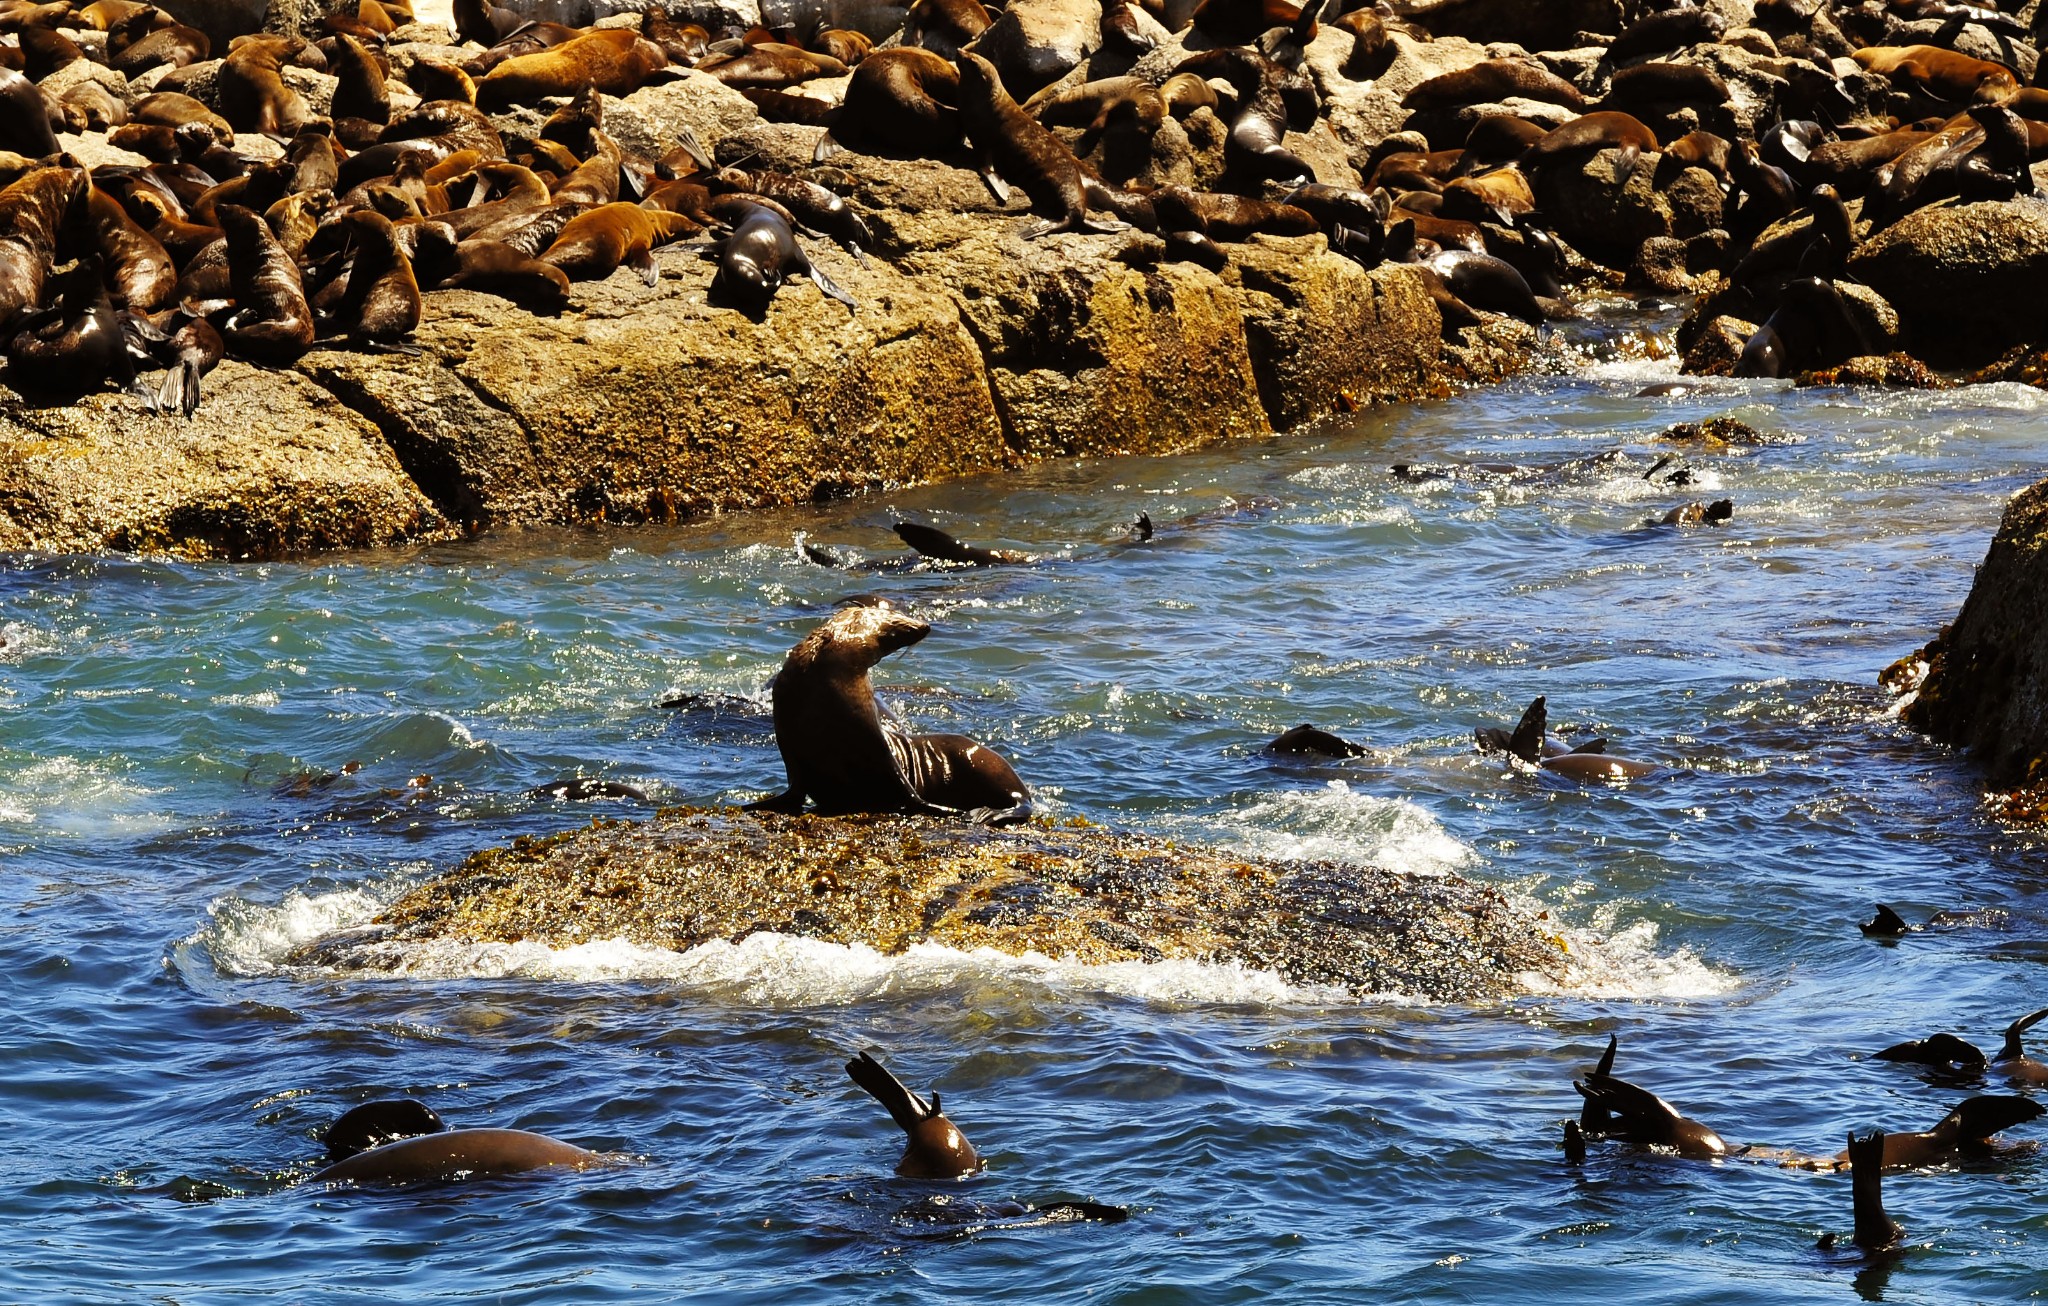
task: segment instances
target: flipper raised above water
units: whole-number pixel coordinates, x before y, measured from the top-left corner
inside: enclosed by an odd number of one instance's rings
[[[926,525],[906,521],[897,523],[894,528],[896,534],[920,555],[937,560],[980,566],[1029,564],[1033,560],[1028,554],[1007,550],[992,550],[967,545],[947,533]]]
[[[928,1103],[900,1081],[869,1053],[863,1052],[844,1067],[853,1081],[883,1105],[907,1136],[906,1149],[896,1168],[899,1175],[915,1178],[959,1178],[982,1169],[982,1162],[970,1143],[944,1115],[937,1092]]]

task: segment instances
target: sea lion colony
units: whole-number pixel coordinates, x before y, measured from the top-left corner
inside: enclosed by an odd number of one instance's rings
[[[1314,235],[1361,262],[1412,264],[1453,332],[1498,313],[1537,323],[1565,313],[1564,283],[1608,269],[1655,284],[1713,274],[1689,336],[1730,342],[1701,368],[1790,376],[1884,351],[1915,325],[1850,274],[1857,251],[1923,207],[2032,195],[2031,161],[2048,153],[2048,91],[2024,84],[2038,65],[2029,27],[2007,14],[1962,5],[1771,0],[1713,11],[1613,0],[1577,5],[1271,3],[1110,4],[1094,29],[1064,33],[1086,59],[1047,79],[979,5],[920,3],[887,41],[843,30],[709,32],[650,7],[637,26],[531,23],[481,0],[456,6],[460,48],[418,45],[405,1],[365,0],[306,35],[202,32],[132,0],[32,5],[0,6],[0,313],[11,385],[61,396],[113,384],[189,413],[223,352],[283,366],[321,340],[403,351],[434,288],[472,288],[548,314],[574,302],[572,283],[628,268],[652,282],[657,247],[689,239],[717,266],[698,275],[736,307],[760,311],[786,279],[802,275],[854,308],[797,237],[814,232],[864,259],[876,243],[830,160],[835,148],[944,161],[978,171],[1000,203],[1020,189],[1040,216],[1016,234],[1103,233],[1130,259],[1229,264],[1229,247],[1257,234]],[[605,129],[604,105],[692,68],[744,93],[767,121],[817,128],[811,173],[718,165],[716,151],[679,138],[655,158],[625,150]],[[1360,122],[1357,99],[1401,61],[1451,70],[1413,81],[1382,131]],[[83,132],[144,161],[82,166],[66,144]],[[1430,54],[1434,36],[1488,36],[1490,25],[1523,43]],[[1186,160],[1204,131],[1221,136],[1221,170],[1194,175]],[[309,72],[335,79],[316,112]]]

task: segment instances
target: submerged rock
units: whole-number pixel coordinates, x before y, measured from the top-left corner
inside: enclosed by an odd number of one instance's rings
[[[376,970],[401,966],[410,943],[533,941],[556,947],[613,938],[674,950],[771,931],[898,954],[917,942],[1064,957],[1089,964],[1174,959],[1233,964],[1276,972],[1294,984],[1338,987],[1358,996],[1395,993],[1436,1000],[1485,1000],[1564,980],[1568,966],[1564,942],[1490,887],[1455,876],[1417,876],[1341,862],[1283,862],[1086,827],[1038,825],[1002,830],[895,816],[830,818],[687,808],[665,810],[645,824],[600,821],[568,833],[482,852],[396,901],[373,926],[316,940],[293,955],[294,964]]]
[[[1886,673],[1896,688],[1919,684],[1904,701],[1903,720],[1942,741],[1968,748],[1985,764],[1992,784],[2007,787],[2048,784],[2048,481],[2042,481],[2013,498],[1955,623],[1908,664]]]

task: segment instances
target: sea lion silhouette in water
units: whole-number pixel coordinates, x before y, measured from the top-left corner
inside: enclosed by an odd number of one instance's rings
[[[1929,1066],[1956,1076],[1975,1076],[1990,1070],[2022,1085],[2048,1085],[2048,1065],[2026,1054],[2021,1036],[2048,1017],[2048,1007],[2018,1019],[2006,1027],[2001,1047],[1995,1057],[1989,1057],[1976,1045],[1946,1032],[1890,1046],[1872,1055],[1874,1059]]]
[[[994,550],[967,545],[950,535],[933,527],[907,521],[897,523],[893,531],[919,555],[937,560],[980,566],[1029,564],[1033,559],[1027,554],[1011,550]]]
[[[2000,1051],[1992,1061],[1992,1069],[2018,1083],[2033,1085],[2048,1085],[2048,1065],[2027,1055],[2021,1043],[2021,1036],[2044,1019],[2048,1019],[2048,1008],[2044,1008],[2019,1019],[2007,1027]]]
[[[785,793],[747,805],[749,810],[800,812],[808,797],[822,816],[864,812],[902,812],[959,815],[987,824],[1016,824],[1030,817],[1030,792],[1005,759],[973,739],[955,734],[912,734],[875,699],[866,674],[882,657],[923,640],[930,626],[884,604],[844,608],[810,633],[791,651],[772,685],[773,719],[789,782]]]
[[[852,1080],[884,1106],[907,1136],[905,1152],[896,1167],[897,1174],[911,1178],[940,1179],[957,1178],[978,1172],[984,1165],[973,1147],[955,1125],[943,1115],[938,1093],[934,1092],[929,1103],[908,1088],[871,1055],[863,1052],[844,1067]]]
[[[386,1101],[365,1104],[342,1115],[329,1130],[325,1140],[334,1162],[313,1175],[308,1183],[399,1184],[506,1175],[548,1168],[583,1168],[606,1161],[606,1156],[529,1131],[493,1128],[449,1129],[437,1114],[418,1102]]]
[[[1320,729],[1312,724],[1304,723],[1288,729],[1265,746],[1265,752],[1286,755],[1309,755],[1339,758],[1363,756],[1370,752],[1367,748]]]
[[[1884,1169],[1915,1168],[1945,1164],[1967,1154],[1974,1156],[1994,1155],[1999,1149],[1992,1139],[1999,1132],[2041,1117],[2048,1108],[2019,1096],[1983,1096],[1971,1097],[1953,1109],[1928,1131],[1885,1134],[1878,1154]],[[1857,1168],[1857,1154],[1846,1150],[1835,1158],[1837,1164]]]
[[[1859,924],[1860,931],[1868,937],[1891,938],[1919,931],[1924,927],[1911,925],[1893,909],[1885,904],[1877,903],[1872,921]]]
[[[364,1103],[343,1114],[330,1125],[323,1136],[330,1160],[339,1161],[399,1140],[444,1132],[449,1128],[438,1114],[424,1104],[411,1099],[397,1099]]]
[[[1728,1156],[1736,1152],[1710,1128],[1683,1116],[1668,1103],[1647,1090],[1610,1074],[1619,1040],[1611,1035],[1609,1045],[1594,1071],[1573,1085],[1585,1100],[1579,1124],[1584,1138],[1618,1138],[1638,1145],[1670,1149],[1681,1156],[1708,1159]]]
[[[1874,1130],[1860,1139],[1851,1131],[1848,1135],[1845,1155],[1851,1160],[1854,1222],[1852,1241],[1866,1252],[1879,1253],[1895,1250],[1903,1238],[1905,1230],[1885,1212],[1882,1200],[1882,1162],[1887,1136],[1883,1131]],[[1821,1242],[1823,1248],[1834,1246],[1834,1235],[1826,1235]]]
[[[1547,739],[1547,698],[1540,696],[1534,700],[1514,730],[1504,736],[1498,728],[1483,727],[1474,732],[1480,751],[1505,751],[1527,763],[1575,779],[1630,779],[1650,775],[1664,768],[1655,764],[1605,755],[1606,739],[1599,739],[1568,749]]]

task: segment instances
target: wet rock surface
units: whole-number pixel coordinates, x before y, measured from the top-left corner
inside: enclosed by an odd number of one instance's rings
[[[483,852],[398,899],[370,926],[317,940],[298,951],[293,964],[376,971],[402,968],[409,947],[430,942],[537,942],[557,947],[612,937],[673,950],[770,931],[896,953],[921,942],[1098,963],[1183,959],[1271,970],[1295,984],[1439,1000],[1488,1000],[1563,980],[1569,965],[1564,943],[1491,887],[1455,876],[1411,876],[1343,862],[1278,862],[1091,827],[1036,825],[1002,831],[905,817],[817,817],[686,808],[665,810],[647,823],[599,821],[579,830]]]

